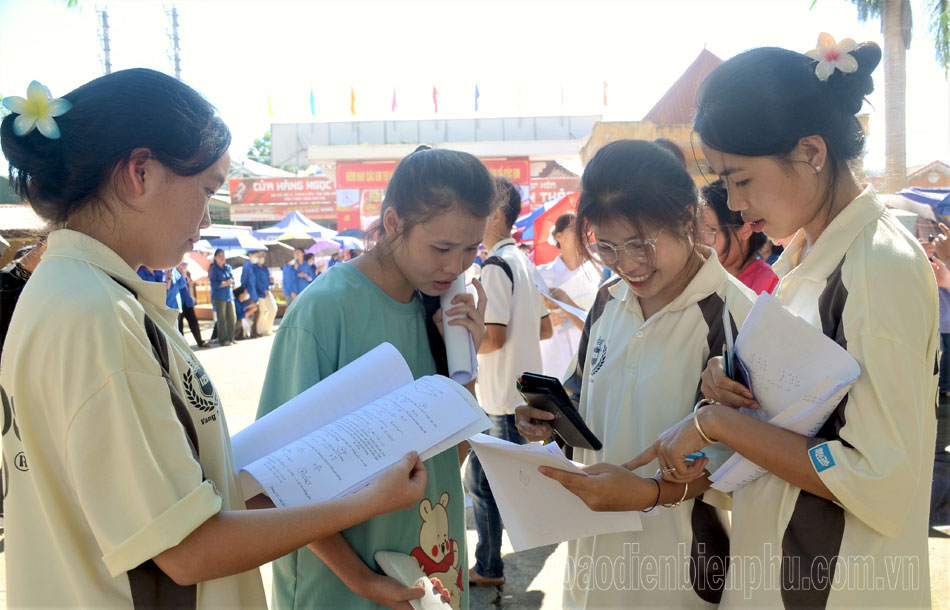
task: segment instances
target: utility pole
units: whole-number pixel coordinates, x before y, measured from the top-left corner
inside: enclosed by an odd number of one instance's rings
[[[111,69],[109,28],[107,8],[104,7],[102,10],[96,10],[99,20],[99,36],[102,47],[103,54],[102,59],[104,74],[111,74]]]
[[[174,4],[170,11],[166,11],[171,23],[171,30],[168,35],[171,43],[171,53],[170,57],[173,63],[174,73],[176,79],[181,80],[180,55],[180,39],[178,33],[178,16],[177,9]]]

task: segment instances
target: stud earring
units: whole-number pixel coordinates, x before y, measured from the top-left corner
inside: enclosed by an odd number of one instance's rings
[[[818,165],[816,166],[814,166],[814,168],[816,172],[820,172],[822,168],[822,166]]]

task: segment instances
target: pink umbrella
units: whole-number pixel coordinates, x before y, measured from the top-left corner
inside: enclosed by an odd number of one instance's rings
[[[315,238],[314,243],[311,247],[305,250],[306,253],[311,253],[317,255],[319,255],[328,251],[337,251],[341,250],[340,244],[332,240],[321,238]]]

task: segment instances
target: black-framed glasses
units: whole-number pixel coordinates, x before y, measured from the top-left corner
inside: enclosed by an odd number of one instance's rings
[[[593,244],[593,253],[600,263],[606,266],[615,266],[619,261],[621,252],[634,261],[640,263],[647,263],[653,261],[656,255],[656,244],[663,231],[662,229],[655,237],[648,239],[632,239],[618,247],[608,243],[598,241]]]

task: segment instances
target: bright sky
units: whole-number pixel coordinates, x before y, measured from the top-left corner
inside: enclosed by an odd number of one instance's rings
[[[302,1],[178,0],[183,80],[201,91],[217,107],[234,132],[233,156],[243,158],[250,144],[274,122],[422,119],[433,118],[432,86],[438,87],[439,118],[573,114],[602,114],[606,120],[639,120],[705,47],[724,59],[750,47],[774,45],[804,52],[815,47],[819,31],[883,44],[879,22],[859,23],[853,4],[845,0],[819,0],[810,11],[811,0],[633,0],[629,1],[559,0]],[[130,0],[102,3],[80,0],[80,9],[67,9],[62,0],[0,0],[0,94],[23,96],[30,80],[40,80],[56,97],[103,73],[96,8],[108,7],[113,70],[143,66],[171,73],[169,3]],[[912,1],[916,28],[908,56],[907,117],[908,167],[938,159],[950,163],[950,86],[935,60],[922,0]],[[883,64],[875,72],[878,89],[872,96],[867,168],[884,168]],[[349,115],[350,88],[355,89],[357,115]],[[602,82],[608,82],[608,105],[603,107]],[[480,93],[478,113],[473,110],[476,82]],[[309,96],[314,91],[316,114],[311,116]],[[394,88],[398,110],[390,112]],[[269,95],[275,115],[267,111]]]

